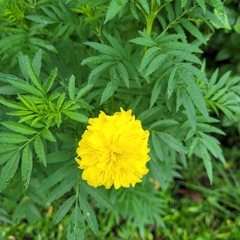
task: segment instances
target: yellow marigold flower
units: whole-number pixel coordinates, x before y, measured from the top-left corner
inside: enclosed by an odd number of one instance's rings
[[[121,187],[130,187],[130,183],[134,187],[137,182],[141,182],[142,176],[148,173],[148,169],[146,167],[146,162],[150,160],[148,154],[149,150],[148,145],[149,130],[142,130],[141,120],[135,120],[135,116],[132,116],[132,110],[125,111],[120,107],[121,112],[117,112],[112,116],[106,115],[102,110],[97,118],[89,118],[89,124],[78,144],[76,161],[79,165],[78,168],[83,169],[82,178],[87,181],[89,185],[96,187],[103,185],[108,189],[113,185],[117,189]]]

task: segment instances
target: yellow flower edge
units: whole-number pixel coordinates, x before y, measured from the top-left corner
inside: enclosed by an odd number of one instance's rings
[[[97,118],[90,118],[88,122],[87,130],[83,133],[82,138],[78,143],[78,147],[76,151],[78,156],[75,159],[79,165],[78,168],[83,169],[82,175],[82,179],[87,181],[88,184],[94,187],[103,186],[108,189],[113,185],[117,189],[124,187],[128,188],[131,184],[134,187],[136,183],[141,182],[142,176],[148,173],[148,169],[146,168],[146,164],[151,158],[148,156],[149,150],[148,146],[149,130],[143,130],[140,120],[136,120],[134,115],[132,115],[132,110],[125,111],[120,107],[120,112],[116,112],[113,116],[106,115],[102,110]]]

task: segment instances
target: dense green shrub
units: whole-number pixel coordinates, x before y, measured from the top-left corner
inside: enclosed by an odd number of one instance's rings
[[[214,44],[216,34],[224,34],[218,29],[222,29],[239,38],[239,16],[235,23],[229,22],[226,9],[221,0],[183,0],[179,1],[165,0],[114,0],[110,1],[64,0],[59,1],[39,0],[16,0],[8,1],[0,0],[0,51],[1,55],[0,74],[0,160],[1,168],[0,189],[1,193],[0,220],[15,225],[24,219],[32,225],[43,217],[49,206],[55,206],[54,219],[55,225],[68,218],[67,239],[83,239],[85,231],[89,227],[97,236],[99,232],[98,221],[92,205],[105,207],[116,216],[131,219],[134,227],[139,229],[140,237],[144,237],[146,225],[154,224],[166,228],[162,219],[167,203],[159,192],[149,180],[155,180],[163,189],[167,189],[175,178],[181,178],[183,168],[186,172],[189,164],[198,164],[200,159],[204,165],[211,184],[213,180],[212,162],[226,163],[218,136],[226,134],[223,130],[224,120],[233,124],[239,120],[239,67],[234,70],[234,77],[228,69],[217,68],[203,52]],[[117,190],[91,187],[81,179],[81,171],[77,167],[75,160],[77,144],[86,128],[88,119],[98,116],[100,109],[110,115],[118,111],[120,107],[133,110],[133,114],[142,122],[143,128],[150,131],[149,143],[151,160],[147,164],[149,172],[135,188]],[[217,60],[228,59],[234,51],[230,53],[222,52],[217,53]]]

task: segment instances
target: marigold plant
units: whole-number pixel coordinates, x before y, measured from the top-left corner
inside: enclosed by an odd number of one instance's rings
[[[116,112],[113,116],[109,116],[101,111],[98,118],[89,118],[89,125],[84,133],[77,149],[78,158],[76,158],[80,169],[83,169],[82,178],[87,181],[89,185],[96,187],[103,185],[107,188],[109,188],[113,185],[117,189],[122,186],[125,187],[135,186],[136,182],[141,182],[141,177],[147,173],[146,162],[150,160],[148,155],[149,149],[147,145],[148,143],[149,131],[142,129],[141,121],[135,119],[135,116],[132,116],[132,110],[125,111],[121,108],[121,112]]]

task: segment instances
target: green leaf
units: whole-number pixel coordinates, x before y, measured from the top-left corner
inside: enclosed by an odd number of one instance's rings
[[[220,19],[223,24],[225,23],[225,12],[223,2],[220,0],[210,0],[215,10],[217,11],[219,19]]]
[[[202,9],[205,14],[206,11],[206,7],[205,0],[196,0],[199,5]]]
[[[150,102],[150,107],[148,108],[152,108],[153,104],[154,105],[158,98],[161,91],[162,85],[162,79],[160,78],[158,79],[157,80],[154,85],[153,88],[151,95]]]
[[[161,132],[159,132],[157,133],[160,138],[168,145],[176,151],[179,152],[187,154],[187,152],[188,152],[186,147],[184,146],[183,146],[182,142],[181,142],[175,137],[174,137],[171,135],[167,133]]]
[[[20,104],[13,102],[9,102],[11,101],[4,99],[6,98],[0,97],[0,102],[1,104],[6,106],[10,108],[23,110],[27,110],[29,109],[24,106]]]
[[[143,59],[142,59],[140,67],[140,71],[142,71],[153,59],[154,58],[159,54],[159,47],[154,46],[150,48],[149,48],[144,55]]]
[[[80,98],[85,94],[92,89],[93,85],[91,84],[89,84],[87,85],[81,89],[80,90],[77,95],[76,100]]]
[[[42,55],[42,51],[40,48],[37,53],[36,53],[32,62],[32,66],[35,72],[37,77],[39,77],[41,68]]]
[[[119,13],[124,7],[128,1],[126,0],[121,0],[115,1],[117,0],[112,0],[107,11],[106,16],[104,23],[105,24]]]
[[[29,184],[32,171],[33,163],[33,159],[32,152],[28,143],[23,149],[22,155],[21,168],[22,179],[24,183],[25,188],[27,189]]]
[[[148,76],[149,75],[158,69],[165,60],[167,56],[168,55],[162,54],[159,55],[153,59],[147,68],[145,74],[145,76]]]
[[[37,133],[37,131],[30,127],[26,125],[19,123],[7,121],[5,122],[1,122],[2,125],[11,130],[15,132],[24,134],[25,135],[31,135]]]
[[[108,197],[106,196],[101,188],[94,188],[90,186],[84,181],[81,180],[81,185],[84,190],[88,193],[97,201],[104,206],[110,210],[116,210],[114,206],[110,201]]]
[[[57,106],[56,107],[58,111],[59,111],[62,106],[63,103],[65,99],[65,95],[66,95],[64,91],[59,97],[57,102]]]
[[[79,197],[80,207],[82,210],[84,214],[88,224],[92,230],[97,236],[99,232],[98,227],[98,223],[96,217],[96,215],[91,206],[84,197],[80,194]]]
[[[108,46],[108,45],[95,42],[85,42],[85,44],[96,50],[105,54],[108,55],[116,57],[121,57],[121,55],[117,50],[112,47]],[[80,64],[82,65],[87,64],[84,61]]]
[[[105,63],[104,63],[98,66],[92,71],[91,72],[88,79],[89,81],[90,84],[94,79],[95,76],[100,74],[106,70],[108,68],[114,64],[111,62],[107,62]]]
[[[152,40],[152,38],[148,35],[146,31],[138,31],[138,33],[143,37],[138,37],[131,40],[129,41],[139,45],[145,46],[152,47],[156,45],[156,42]]]
[[[153,107],[149,109],[148,109],[141,113],[138,117],[139,120],[143,121],[148,118],[152,115],[161,110],[162,108],[162,106],[156,106],[154,107]]]
[[[199,138],[197,136],[195,139],[194,137],[194,141],[193,139],[189,148],[188,157],[191,157],[194,152],[195,151],[197,146],[198,146],[199,142]]]
[[[61,151],[56,151],[51,153],[46,156],[47,162],[48,163],[56,163],[65,162],[71,159],[74,159],[74,154],[73,150],[59,150]],[[75,155],[76,157],[76,154]]]
[[[46,128],[41,132],[41,136],[51,142],[56,142],[56,140],[52,133],[51,132],[48,128]]]
[[[180,21],[181,25],[191,34],[198,39],[198,40],[206,45],[206,40],[202,33],[201,33],[195,25],[190,22],[190,20],[183,18],[181,18]]]
[[[67,231],[67,240],[77,240],[84,239],[85,225],[83,216],[79,207],[76,205],[71,216],[70,220],[68,224]]]
[[[155,130],[159,128],[159,127],[163,127],[168,126],[179,124],[177,121],[170,119],[162,119],[164,120],[159,120],[154,122],[154,123],[150,125],[149,129],[155,129]]]
[[[9,184],[16,172],[18,168],[20,157],[20,153],[18,152],[16,152],[9,160],[2,169],[1,173],[0,182],[0,192],[5,189],[8,184]]]
[[[102,104],[110,98],[114,93],[117,90],[119,82],[118,78],[119,78],[118,74],[115,68],[111,68],[110,71],[110,75],[111,81],[109,82],[108,83],[101,96],[100,105]]]
[[[50,188],[62,180],[66,177],[70,175],[71,175],[72,172],[74,172],[74,169],[77,169],[77,166],[72,164],[73,163],[69,162],[65,164],[55,172],[48,177],[48,178],[43,181],[38,190],[38,191],[42,192],[49,189]],[[59,154],[59,155],[55,155],[56,158],[60,158],[60,155],[62,153],[61,151],[57,153]]]
[[[38,96],[42,97],[44,96],[43,92],[42,92],[33,86],[28,83],[24,81],[20,80],[14,81],[16,80],[10,80],[9,78],[8,82],[15,87],[23,90],[32,94],[34,94]]]
[[[26,57],[21,51],[18,56],[18,59],[20,67],[23,77],[27,80],[29,79],[29,76],[27,72],[26,65]]]
[[[23,143],[29,140],[28,138],[20,134],[11,133],[7,132],[0,132],[0,138],[1,143],[10,143],[14,144],[17,143]]]
[[[68,90],[70,99],[73,100],[75,99],[75,76],[72,75],[69,80]]]
[[[72,119],[79,122],[83,123],[87,123],[88,121],[88,117],[83,114],[76,112],[66,111],[62,112],[71,119]]]
[[[38,158],[42,164],[46,167],[47,165],[45,152],[43,144],[41,139],[38,135],[35,137],[34,144],[34,148]]]
[[[170,2],[168,2],[168,3],[165,8],[166,8],[167,12],[167,16],[170,22],[173,22],[175,17],[175,14]]]
[[[26,56],[26,66],[28,74],[33,83],[39,90],[43,92],[44,91],[41,83],[37,76],[37,75],[32,65],[28,56]]]
[[[170,98],[174,89],[175,83],[175,75],[177,71],[177,68],[174,68],[171,72],[168,82],[167,93],[168,99]]]
[[[54,224],[58,224],[67,213],[69,211],[76,199],[76,196],[71,196],[73,197],[68,198],[60,207],[56,213],[56,214],[54,218]]]
[[[186,94],[183,90],[182,93],[182,101],[184,106],[186,110],[186,115],[187,113],[188,120],[190,124],[193,129],[196,129],[196,114],[194,106],[191,100],[188,95],[189,94]]]
[[[158,158],[162,161],[163,161],[163,154],[162,149],[160,143],[160,141],[157,135],[157,133],[156,135],[153,131],[151,134],[151,138],[153,146],[153,148]]]
[[[150,10],[149,8],[149,4],[147,0],[138,0],[138,1],[142,7],[146,12],[148,15]]]
[[[54,189],[49,195],[46,200],[47,202],[51,202],[57,199],[63,195],[71,190],[74,185],[76,185],[77,179],[77,174],[74,173],[74,172],[69,175],[55,188]],[[77,168],[76,169],[77,171]]]
[[[119,76],[120,76],[127,87],[128,89],[129,87],[129,78],[128,73],[124,65],[120,62],[118,62],[116,66],[117,71],[118,69]]]
[[[200,150],[201,154],[204,164],[204,165],[206,169],[207,173],[210,183],[211,185],[212,183],[213,178],[212,165],[211,158],[206,148],[203,144],[200,144]]]
[[[44,89],[46,93],[49,92],[49,91],[51,88],[57,75],[58,70],[59,69],[55,68],[52,70],[51,71],[49,76],[44,83]]]
[[[197,107],[204,117],[208,118],[209,117],[208,112],[205,101],[198,85],[193,79],[189,78],[189,76],[185,76],[185,82],[187,85],[187,90],[189,95],[192,99],[196,107]]]

